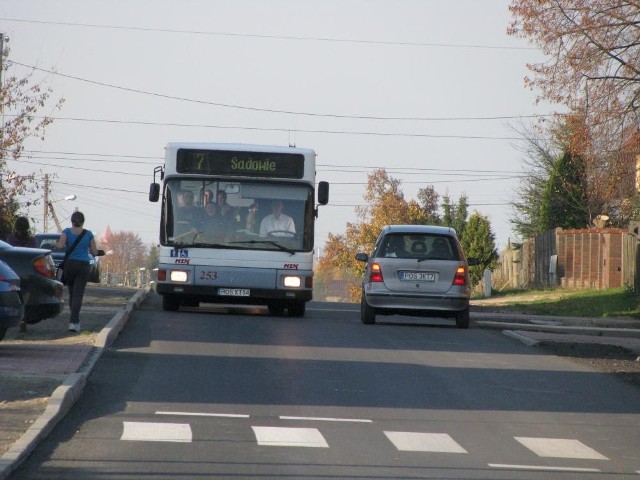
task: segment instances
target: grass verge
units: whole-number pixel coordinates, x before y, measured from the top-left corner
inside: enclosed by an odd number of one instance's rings
[[[499,305],[500,310],[540,315],[591,317],[631,317],[640,318],[640,309],[638,305],[638,300],[631,290],[624,288],[603,290],[559,290],[503,292],[491,297],[492,302],[500,301],[494,305]],[[477,299],[480,306],[484,306],[482,299]]]

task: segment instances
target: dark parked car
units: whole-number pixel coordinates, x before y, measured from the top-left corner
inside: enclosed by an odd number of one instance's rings
[[[20,277],[20,286],[25,308],[24,322],[30,324],[37,323],[42,320],[59,315],[63,309],[63,284],[55,279],[55,265],[49,250],[21,247],[14,247],[0,240],[0,259],[7,263]]]
[[[22,319],[24,314],[24,306],[20,290],[20,277],[4,262],[0,260],[0,340],[2,340],[9,328],[17,326]]]
[[[65,249],[54,249],[55,245],[58,241],[61,235],[60,233],[46,233],[44,234],[39,234],[35,235],[36,242],[39,248],[48,249],[50,250],[56,267],[56,273],[59,266],[63,261],[65,254]],[[92,268],[90,273],[89,282],[96,283],[100,283],[100,265],[99,258],[90,255],[91,259],[90,262]]]
[[[421,316],[454,317],[458,328],[469,328],[469,302],[471,291],[467,266],[477,264],[477,260],[472,258],[466,259],[454,229],[440,226],[410,225],[390,225],[383,228],[375,244],[372,254],[358,253],[356,259],[367,263],[362,287],[361,306],[361,321],[366,324],[374,324],[376,314],[387,315],[395,314]]]

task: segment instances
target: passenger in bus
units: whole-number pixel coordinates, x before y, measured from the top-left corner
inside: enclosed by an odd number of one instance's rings
[[[254,200],[254,201],[247,209],[245,220],[245,229],[250,232],[255,233],[257,227],[256,223],[259,207],[258,200]]]
[[[214,195],[212,191],[213,190],[208,189],[204,191],[203,198],[203,206],[207,207],[207,204],[214,201]]]
[[[189,190],[182,190],[178,193],[176,206],[174,209],[174,236],[180,236],[190,231],[196,227],[201,217],[201,209],[193,206],[194,196],[193,192]]]
[[[178,195],[178,207],[182,208],[186,208],[193,207],[194,195],[192,191],[188,190],[181,190]]]
[[[285,236],[287,232],[296,233],[295,226],[293,219],[287,215],[283,213],[283,202],[280,200],[274,200],[272,203],[272,214],[266,216],[262,221],[260,227],[260,236],[266,236],[274,231],[273,236]]]
[[[230,230],[231,224],[229,220],[230,217],[224,217],[218,213],[219,208],[215,203],[211,202],[204,206],[204,214],[200,222],[199,228],[198,230],[206,236],[228,236],[231,232]]]
[[[233,213],[232,208],[227,202],[227,196],[226,192],[222,190],[218,190],[216,198],[217,203],[218,207],[218,213],[223,216],[231,216]]]

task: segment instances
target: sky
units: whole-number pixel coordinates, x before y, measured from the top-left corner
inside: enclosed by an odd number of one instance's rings
[[[367,175],[380,167],[399,180],[406,199],[415,199],[419,189],[429,185],[455,201],[465,193],[471,209],[489,218],[499,248],[516,238],[509,220],[521,176],[525,173],[523,142],[516,130],[536,116],[551,113],[551,106],[536,103],[536,94],[525,87],[526,64],[543,61],[542,53],[524,40],[507,36],[509,0],[321,0],[125,0],[20,0],[0,0],[0,31],[9,37],[11,67],[2,76],[32,74],[32,80],[52,89],[52,100],[64,98],[62,110],[53,110],[53,101],[40,112],[55,119],[46,132],[44,141],[29,139],[24,158],[7,164],[20,173],[48,174],[55,208],[64,226],[76,207],[86,215],[85,227],[100,235],[106,230],[136,232],[146,245],[158,244],[160,205],[147,200],[154,167],[163,163],[164,146],[171,141],[189,141],[289,145],[314,149],[317,154],[317,179],[330,182],[330,204],[320,208],[316,229],[316,246],[322,247],[329,234],[344,234],[347,222],[359,222],[355,206],[363,206]],[[38,232],[43,230],[43,206],[28,209]],[[76,201],[62,200],[73,193]]]

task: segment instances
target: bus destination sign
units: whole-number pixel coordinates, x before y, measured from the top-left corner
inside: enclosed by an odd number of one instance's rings
[[[243,151],[207,150],[184,149],[178,149],[176,167],[177,173],[190,174],[223,175],[254,177],[271,177],[301,179],[304,174],[304,155],[296,153],[247,152]]]

